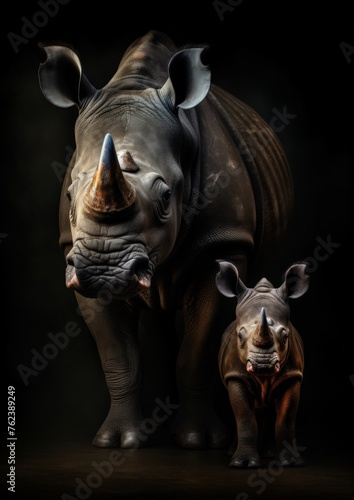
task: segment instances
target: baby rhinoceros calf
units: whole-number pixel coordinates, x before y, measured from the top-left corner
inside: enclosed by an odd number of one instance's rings
[[[271,455],[270,443],[274,442],[276,446],[276,458],[282,466],[301,466],[305,464],[296,447],[295,432],[295,423],[299,400],[304,364],[303,344],[299,334],[290,321],[290,310],[287,299],[300,297],[307,291],[309,284],[305,263],[295,264],[287,269],[283,284],[277,289],[266,279],[262,278],[253,289],[246,287],[239,277],[237,268],[231,262],[219,261],[219,271],[216,276],[216,284],[220,292],[227,297],[237,297],[236,319],[228,326],[223,335],[219,355],[219,368],[222,379],[227,389],[236,424],[235,450],[229,465],[233,467],[252,468],[261,466],[261,454]],[[258,419],[260,410],[263,415],[262,420]]]

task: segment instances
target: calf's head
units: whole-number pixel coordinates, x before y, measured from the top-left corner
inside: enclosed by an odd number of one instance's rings
[[[188,195],[187,169],[193,164],[197,148],[197,138],[185,111],[194,107],[204,99],[210,87],[210,71],[202,61],[203,48],[192,48],[179,51],[170,59],[164,83],[147,85],[142,75],[115,77],[102,89],[95,89],[83,73],[79,59],[71,49],[61,46],[45,47],[47,59],[39,68],[40,85],[45,97],[53,104],[62,107],[76,105],[79,111],[75,129],[76,150],[73,157],[70,183],[67,193],[70,203],[70,224],[73,246],[67,257],[66,284],[86,296],[95,297],[104,287],[120,298],[131,297],[149,288],[156,267],[167,259],[175,244],[181,222],[183,197]]]
[[[297,298],[301,296],[307,291],[309,284],[309,278],[306,272],[306,264],[294,264],[286,270],[284,281],[277,289],[265,278],[261,279],[254,288],[247,288],[240,278],[237,269],[232,263],[225,261],[218,261],[219,271],[216,276],[216,284],[220,292],[227,297],[237,297],[236,318],[231,327],[235,329],[238,346],[237,352],[241,361],[245,366],[248,373],[257,376],[271,376],[280,371],[287,357],[293,329],[290,319],[290,310],[287,298]]]

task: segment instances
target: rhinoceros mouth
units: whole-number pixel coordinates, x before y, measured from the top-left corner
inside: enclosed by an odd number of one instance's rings
[[[272,376],[280,371],[280,363],[278,355],[275,351],[272,353],[258,353],[249,356],[247,360],[246,367],[247,372],[254,375],[265,376]]]
[[[128,266],[124,267],[104,265],[90,265],[80,257],[70,259],[75,262],[75,265],[68,264],[66,270],[66,284],[67,288],[75,290],[84,296],[93,298],[99,296],[105,291],[111,295],[120,298],[130,298],[137,295],[142,291],[150,288],[154,269],[154,266],[147,256],[141,255],[133,258]]]

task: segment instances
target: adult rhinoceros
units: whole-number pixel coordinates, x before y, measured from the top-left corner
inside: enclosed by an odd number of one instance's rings
[[[176,376],[180,405],[173,429],[179,445],[186,448],[222,447],[226,445],[224,427],[212,407],[211,388],[217,369],[217,357],[222,333],[233,318],[235,305],[221,295],[215,286],[216,261],[222,259],[234,262],[243,280],[251,263],[264,257],[278,247],[286,229],[293,202],[292,177],[282,148],[272,129],[249,107],[211,82],[210,70],[205,60],[205,47],[177,48],[167,35],[152,30],[133,43],[126,51],[115,74],[105,87],[97,90],[84,75],[78,56],[65,45],[45,46],[46,60],[39,68],[40,86],[46,98],[56,106],[65,107],[76,105],[79,112],[75,129],[76,149],[64,179],[60,207],[60,241],[67,263],[66,286],[75,291],[80,309],[97,344],[111,400],[110,412],[92,442],[96,447],[137,447],[142,416],[140,395],[141,371],[138,340],[139,316],[147,317],[145,328],[164,329],[166,337],[173,334],[176,314],[183,317],[183,335],[177,359]]]

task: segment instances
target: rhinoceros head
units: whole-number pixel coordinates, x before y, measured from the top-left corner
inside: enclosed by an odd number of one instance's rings
[[[133,58],[128,54],[129,72],[126,64],[104,88],[97,90],[83,74],[78,56],[69,48],[61,46],[45,47],[47,59],[40,67],[39,78],[42,91],[50,102],[61,107],[77,106],[79,111],[75,129],[76,150],[70,167],[71,175],[64,182],[63,191],[70,201],[70,227],[73,246],[67,255],[66,284],[86,296],[96,296],[102,288],[108,288],[116,295],[123,298],[135,295],[149,288],[155,269],[168,258],[176,242],[182,216],[182,203],[189,184],[186,177],[197,152],[197,138],[185,111],[193,108],[204,99],[210,87],[210,71],[202,61],[203,48],[184,49],[175,53],[169,60],[164,81],[158,83],[149,80],[139,64],[142,55],[137,52]],[[62,210],[69,203],[62,200]],[[134,74],[136,64],[140,69]]]
[[[306,272],[306,263],[294,264],[287,269],[284,281],[280,287],[276,288],[264,277],[252,288],[246,287],[240,278],[237,269],[232,263],[224,261],[218,261],[220,267],[216,279],[216,284],[220,292],[227,297],[237,297],[235,328],[238,345],[238,352],[241,360],[249,373],[258,376],[270,376],[279,372],[287,357],[293,327],[290,321],[290,309],[287,299],[300,297],[307,291],[309,284],[309,278]]]

